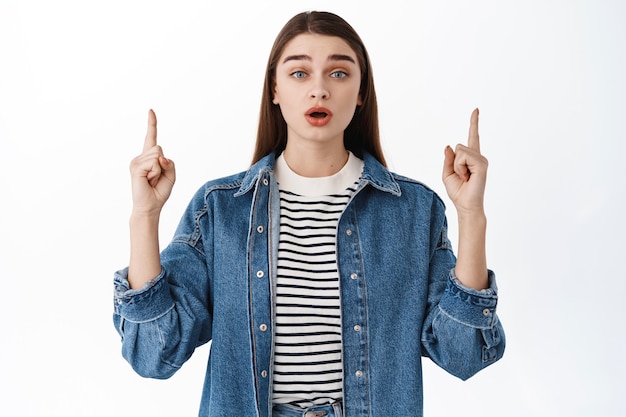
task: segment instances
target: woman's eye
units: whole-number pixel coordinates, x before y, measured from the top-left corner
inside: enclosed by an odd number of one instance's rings
[[[332,73],[331,72],[331,77],[341,79],[345,78],[349,75],[344,71],[336,71]]]
[[[291,76],[297,79],[301,79],[306,77],[306,73],[303,71],[296,71],[292,73],[291,72]]]

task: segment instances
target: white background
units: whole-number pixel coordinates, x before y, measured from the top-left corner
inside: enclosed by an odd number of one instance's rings
[[[0,10],[0,267],[3,324],[0,342],[0,415],[9,416],[196,416],[209,347],[202,347],[178,374],[165,382],[137,377],[120,356],[120,342],[112,323],[112,272],[126,265],[128,254],[127,224],[130,211],[129,161],[142,149],[148,108],[157,110],[160,143],[177,165],[178,182],[162,216],[162,244],[168,241],[190,196],[204,181],[246,169],[252,154],[265,63],[274,37],[292,14],[309,9],[330,10],[346,18],[364,38],[373,63],[380,109],[383,143],[390,168],[426,182],[448,201],[440,179],[444,145],[465,142],[470,111],[479,106],[482,149],[491,162],[487,194],[489,265],[497,273],[501,296],[499,313],[507,331],[508,347],[503,360],[464,383],[428,363],[424,367],[426,416],[621,416],[626,390],[624,348],[626,275],[624,271],[624,160],[626,6],[620,1],[303,1],[241,2],[175,1],[1,1]],[[451,225],[455,224],[454,210],[448,202]]]

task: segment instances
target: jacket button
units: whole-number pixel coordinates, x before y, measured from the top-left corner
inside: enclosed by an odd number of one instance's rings
[[[489,316],[491,312],[488,308],[485,308],[483,311],[484,316]]]
[[[359,325],[355,325],[354,327],[354,331],[359,332],[361,330],[361,326]]]
[[[355,374],[357,376],[355,377],[361,378],[363,376],[363,372],[361,370],[357,370]]]
[[[263,233],[264,229],[263,226],[258,226],[257,228],[257,232],[259,233]]]
[[[350,236],[352,235],[352,230],[350,229],[349,228],[346,232],[347,235]]]
[[[268,374],[266,370],[264,370],[261,372],[261,376],[264,378],[266,378]]]
[[[263,278],[264,276],[264,272],[260,270],[256,273],[256,276],[259,278]]]
[[[259,327],[259,329],[263,332],[267,331],[268,327],[266,324],[261,324]]]
[[[265,177],[262,182],[263,184],[264,185],[266,186],[270,183],[269,182]]]
[[[356,280],[358,276],[356,273],[352,273],[350,276],[350,277],[352,280]]]

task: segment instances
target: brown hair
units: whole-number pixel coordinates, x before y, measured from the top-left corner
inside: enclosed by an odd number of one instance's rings
[[[295,37],[304,33],[309,33],[340,37],[353,49],[356,54],[361,71],[361,80],[360,93],[363,105],[358,106],[352,120],[344,132],[344,146],[356,155],[362,158],[364,152],[369,153],[385,166],[386,164],[380,144],[377,103],[371,67],[368,54],[362,40],[353,28],[342,18],[332,13],[311,11],[298,14],[288,21],[278,35],[271,50],[267,65],[261,103],[259,122],[255,150],[252,163],[256,162],[271,152],[281,152],[285,149],[287,141],[287,126],[279,107],[272,102],[274,92],[277,63],[287,43]]]

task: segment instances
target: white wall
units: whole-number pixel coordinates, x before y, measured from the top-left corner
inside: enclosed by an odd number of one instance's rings
[[[491,159],[487,203],[489,221],[489,263],[498,275],[501,295],[499,313],[507,331],[508,347],[504,360],[464,383],[427,364],[425,368],[427,416],[619,416],[625,387],[624,332],[626,276],[624,272],[624,158],[626,5],[618,1],[349,1],[206,2],[202,1],[3,1],[0,8],[0,270],[4,322],[0,345],[0,414],[4,416],[196,416],[208,348],[204,346],[178,374],[168,381],[143,380],[121,359],[119,339],[112,325],[112,272],[128,262],[127,222],[130,209],[128,162],[141,150],[148,108],[154,108],[159,118],[159,139],[169,157],[177,162],[178,182],[162,217],[162,241],[166,244],[191,194],[203,181],[245,169],[252,153],[264,65],[275,35],[290,16],[306,9],[332,10],[346,18],[364,38],[373,62],[379,99],[384,147],[392,169],[424,181],[445,197],[440,175],[444,145],[466,141],[469,113],[480,106],[482,150]],[[454,212],[450,203],[450,222],[454,225]]]

